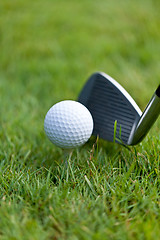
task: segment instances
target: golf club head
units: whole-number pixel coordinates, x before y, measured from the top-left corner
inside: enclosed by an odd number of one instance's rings
[[[133,133],[142,114],[141,110],[139,108],[135,102],[132,98],[123,87],[112,78],[106,74],[102,72],[96,72],[90,77],[85,85],[82,90],[79,96],[78,101],[86,106],[92,115],[94,123],[93,135],[98,136],[103,139],[109,141],[113,142],[114,141],[118,143],[122,143],[126,145],[130,145],[130,137]]]

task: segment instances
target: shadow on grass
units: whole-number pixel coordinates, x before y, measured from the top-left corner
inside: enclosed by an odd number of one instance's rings
[[[76,158],[78,154],[79,156],[77,157],[82,158],[89,158],[92,153],[93,156],[96,152],[97,155],[99,152],[108,158],[113,158],[118,154],[125,149],[123,145],[102,140],[103,139],[97,139],[96,137],[92,136],[87,143],[86,143],[80,147],[75,149],[73,149],[73,152],[72,157]],[[35,165],[39,166],[40,167],[44,166],[47,168],[54,164],[62,164],[66,160],[67,156],[62,149],[52,144],[46,139],[44,144],[39,148],[37,148],[32,151],[34,155],[33,157],[35,160]],[[37,141],[42,142],[42,138]],[[40,143],[36,145],[40,145]]]

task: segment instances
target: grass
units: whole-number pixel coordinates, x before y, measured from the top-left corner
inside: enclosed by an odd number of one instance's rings
[[[0,101],[1,105],[0,124],[0,239],[21,239],[72,239],[160,239],[160,198],[159,194],[160,176],[160,141],[159,134],[160,124],[158,120],[142,143],[137,146],[127,149],[122,146],[98,140],[92,137],[89,142],[82,147],[74,150],[72,155],[67,157],[68,165],[64,164],[64,155],[61,149],[57,148],[48,141],[44,133],[43,126],[44,117],[49,108],[56,102],[66,99],[76,99],[79,92],[89,75],[95,71],[103,71],[112,76],[127,89],[143,110],[159,83],[160,70],[159,59],[160,41],[159,24],[159,13],[160,5],[159,1],[132,1],[127,0],[117,1],[75,1],[39,0],[34,2],[30,0],[17,0],[11,1],[5,0],[0,3],[1,12],[0,17]]]

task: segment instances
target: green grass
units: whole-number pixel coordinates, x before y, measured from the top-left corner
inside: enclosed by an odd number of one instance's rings
[[[64,162],[65,158],[61,149],[57,148],[48,141],[44,133],[43,126],[44,117],[49,108],[56,102],[66,99],[76,99],[80,90],[88,77],[95,71],[103,71],[112,76],[127,89],[143,110],[159,83],[160,69],[159,57],[160,47],[159,19],[160,4],[158,0],[134,1],[124,0],[120,1],[54,0],[38,1],[24,0],[5,1],[1,0],[0,5],[0,99],[1,106],[0,121],[0,239],[5,240],[40,239],[65,239],[69,240],[84,239],[132,239],[160,239],[160,174],[160,139],[159,135],[160,121],[157,122],[142,143],[135,147],[128,148],[93,138],[82,147],[74,150],[72,155],[67,158],[68,166]]]

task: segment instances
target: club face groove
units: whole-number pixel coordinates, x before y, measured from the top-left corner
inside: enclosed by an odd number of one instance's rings
[[[138,122],[142,113],[138,106],[124,88],[113,79],[109,76],[103,73],[97,72],[91,76],[82,90],[79,96],[78,101],[86,106],[92,115],[94,123],[93,135],[98,136],[103,139],[114,142],[114,131],[115,121],[117,121],[116,128],[116,138],[118,143],[120,141],[127,145],[129,141],[130,136],[134,131],[134,129]]]

